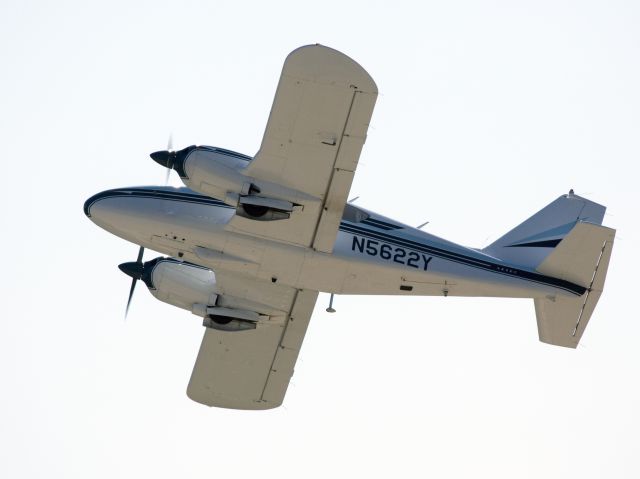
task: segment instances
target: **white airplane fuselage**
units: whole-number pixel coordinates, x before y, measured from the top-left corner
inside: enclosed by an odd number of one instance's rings
[[[200,404],[237,409],[270,409],[282,404],[319,293],[362,295],[465,296],[533,298],[539,341],[558,346],[576,348],[603,290],[616,231],[602,225],[606,207],[575,194],[573,190],[562,195],[481,250],[461,246],[351,204],[347,201],[379,91],[373,79],[357,62],[338,51],[317,44],[300,47],[287,55],[259,150],[254,157],[214,146],[192,145],[175,151],[172,147],[149,154],[153,161],[178,175],[186,188],[158,187],[132,187],[107,190],[86,200],[83,212],[101,228],[140,246],[136,260],[117,265],[131,280],[125,317],[138,282],[142,282],[156,299],[200,317],[205,330],[186,394]],[[143,262],[145,247],[167,255]]]
[[[311,249],[247,235],[229,230],[228,223],[235,213],[235,209],[222,202],[184,188],[160,187],[136,187],[110,190],[95,195],[85,202],[85,212],[97,225],[126,240],[167,255],[219,271],[229,272],[299,288],[339,294],[476,296],[538,298],[562,295],[575,297],[584,293],[585,288],[563,280],[543,275],[529,268],[508,263],[477,250],[459,245],[368,211],[357,208],[360,218],[344,216],[331,254],[318,252]]]

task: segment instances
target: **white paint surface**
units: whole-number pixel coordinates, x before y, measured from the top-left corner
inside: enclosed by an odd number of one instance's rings
[[[0,193],[3,208],[0,343],[0,477],[96,477],[531,477],[632,478],[640,476],[639,324],[635,282],[640,240],[638,186],[640,112],[640,8],[634,2],[326,2],[311,5],[298,2],[8,2],[0,4],[0,121],[5,181]],[[323,312],[329,297],[319,299],[283,409],[256,413],[209,409],[190,401],[184,394],[203,330],[196,317],[160,303],[140,287],[126,323],[122,321],[129,283],[116,264],[134,259],[138,249],[94,226],[82,213],[82,201],[97,191],[124,185],[163,183],[165,173],[147,154],[164,147],[171,131],[177,148],[196,143],[217,145],[253,155],[261,139],[284,57],[296,46],[318,42],[339,49],[361,63],[372,74],[381,92],[351,194],[361,205],[412,225],[429,221],[426,231],[472,246],[484,246],[568,189],[609,206],[605,224],[618,230],[605,290],[578,351],[559,349],[538,342],[532,301],[442,298],[336,297],[337,315]]]

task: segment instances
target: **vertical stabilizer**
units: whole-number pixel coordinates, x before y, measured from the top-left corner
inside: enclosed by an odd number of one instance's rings
[[[603,219],[606,207],[576,195],[571,191],[568,195],[563,195],[484,249],[483,252],[513,264],[533,268],[537,268],[579,221],[600,225]]]

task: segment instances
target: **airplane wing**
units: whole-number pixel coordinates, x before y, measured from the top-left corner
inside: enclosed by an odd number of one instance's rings
[[[302,207],[292,213],[289,219],[281,221],[260,222],[237,216],[229,222],[228,229],[265,238],[313,248],[319,251],[331,252],[372,114],[377,96],[377,87],[370,75],[357,63],[338,51],[319,45],[311,45],[296,49],[286,58],[260,150],[243,173],[255,179],[258,185],[262,181],[283,186],[305,194],[299,202]]]
[[[271,188],[294,192],[296,208],[287,220],[258,221],[237,215],[225,226],[229,230],[263,238],[331,252],[377,96],[377,87],[366,71],[344,54],[326,47],[316,45],[299,48],[290,54],[285,62],[260,150],[244,171],[263,192]],[[234,302],[223,306],[258,312],[264,320],[258,321],[255,329],[230,332],[207,328],[201,346],[187,391],[189,398],[206,405],[239,409],[266,409],[276,407],[282,403],[317,297],[317,291],[302,290],[216,270],[216,285],[220,288],[218,300]]]
[[[210,406],[238,409],[269,409],[279,406],[283,401],[317,297],[318,291],[302,290],[225,273],[216,274],[216,283],[220,289],[220,298],[233,298],[234,303],[225,303],[226,307],[249,308],[261,314],[266,319],[258,322],[255,329],[243,331],[223,331],[207,328],[202,342],[186,393],[192,400]]]

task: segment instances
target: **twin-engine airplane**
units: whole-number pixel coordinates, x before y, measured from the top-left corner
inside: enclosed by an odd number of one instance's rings
[[[137,280],[142,280],[156,298],[200,316],[206,329],[186,394],[193,400],[206,405],[239,409],[270,409],[282,404],[319,291],[341,294],[479,296],[533,298],[540,340],[550,344],[576,348],[602,292],[616,231],[601,225],[606,208],[572,193],[562,196],[484,249],[466,248],[346,202],[377,96],[377,85],[362,67],[342,53],[318,44],[295,49],[286,59],[260,149],[254,158],[221,148],[194,145],[179,151],[159,151],[150,155],[156,162],[177,172],[187,188],[157,187],[119,188],[102,192],[86,200],[84,212],[93,222],[112,233],[141,246],[137,261],[119,265],[133,280],[129,301]],[[144,247],[169,255],[142,263]]]

